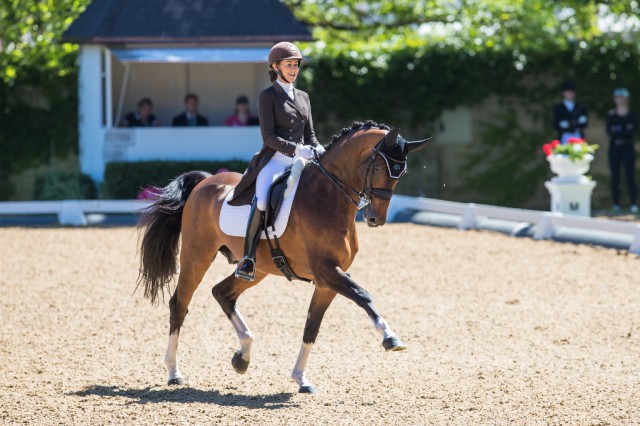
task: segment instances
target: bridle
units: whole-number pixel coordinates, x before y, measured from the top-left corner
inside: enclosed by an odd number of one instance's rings
[[[371,204],[373,197],[390,200],[393,195],[393,191],[385,188],[376,188],[372,186],[375,172],[374,165],[378,157],[382,157],[386,164],[389,177],[395,180],[399,180],[407,171],[407,160],[401,161],[391,158],[381,150],[386,142],[386,134],[379,143],[373,148],[367,167],[363,183],[360,191],[354,189],[330,172],[320,163],[317,152],[311,162],[318,167],[323,174],[342,191],[353,204],[360,210]],[[366,158],[358,167],[358,171],[364,165],[367,160]],[[370,184],[367,188],[367,180],[369,180]]]

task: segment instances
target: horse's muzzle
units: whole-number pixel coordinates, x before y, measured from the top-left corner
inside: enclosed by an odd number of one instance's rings
[[[369,227],[376,227],[384,225],[386,222],[386,218],[367,217],[369,218],[366,218],[366,222]]]

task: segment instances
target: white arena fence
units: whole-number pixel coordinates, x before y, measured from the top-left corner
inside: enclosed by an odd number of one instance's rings
[[[516,222],[522,225],[533,225],[535,230],[533,235],[533,239],[552,239],[560,227],[564,227],[587,231],[599,231],[626,235],[632,238],[628,250],[633,253],[640,254],[640,224],[632,222],[567,215],[559,213],[500,207],[480,204],[452,202],[419,197],[396,195],[392,198],[387,217],[394,219],[398,213],[409,210],[420,212],[432,212],[449,214],[460,217],[458,229],[476,229],[481,218],[499,219]]]
[[[58,221],[60,225],[80,226],[86,226],[88,223],[86,215],[95,213],[100,214],[134,214],[150,204],[150,201],[127,200],[66,200],[62,201],[37,201],[15,202],[0,202],[0,215],[12,216],[33,215],[57,215]]]
[[[558,213],[500,207],[479,204],[454,202],[418,197],[395,195],[391,201],[388,212],[389,220],[393,221],[399,213],[408,211],[442,213],[460,217],[458,229],[475,229],[483,218],[511,221],[524,226],[534,225],[534,230],[533,239],[552,239],[560,226],[579,230],[600,231],[626,235],[632,238],[628,248],[630,252],[640,254],[640,224],[614,220],[565,215]],[[87,214],[134,214],[150,204],[150,201],[127,200],[66,200],[55,201],[0,202],[0,215],[7,216],[38,215],[57,215],[59,225],[87,226]]]

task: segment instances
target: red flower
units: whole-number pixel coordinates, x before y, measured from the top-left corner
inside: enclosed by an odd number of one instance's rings
[[[544,144],[542,149],[546,156],[549,156],[553,154],[553,148],[552,144]]]
[[[554,148],[559,145],[561,144],[560,140],[556,139],[557,140],[553,140],[550,144],[552,148]]]
[[[567,140],[567,142],[570,144],[575,144],[586,143],[585,139],[572,137]]]

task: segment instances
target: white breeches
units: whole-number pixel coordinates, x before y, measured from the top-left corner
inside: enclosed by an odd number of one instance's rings
[[[283,174],[286,168],[292,165],[294,161],[294,158],[289,157],[277,151],[272,158],[259,173],[256,182],[256,186],[257,208],[262,211],[266,211],[268,192],[273,181]]]

